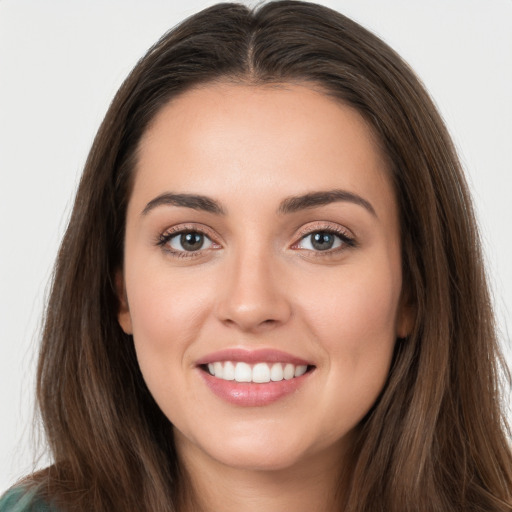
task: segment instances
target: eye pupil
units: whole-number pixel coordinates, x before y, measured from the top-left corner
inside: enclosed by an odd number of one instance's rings
[[[184,233],[180,235],[180,241],[181,245],[185,251],[194,251],[199,250],[203,246],[204,240],[204,235],[200,233],[192,232],[188,233]]]
[[[321,251],[331,249],[334,243],[334,236],[332,233],[324,232],[318,232],[312,235],[312,246],[316,249]]]

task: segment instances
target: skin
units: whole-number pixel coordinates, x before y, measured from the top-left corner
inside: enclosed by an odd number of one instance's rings
[[[149,390],[174,426],[178,454],[203,509],[216,511],[333,510],[337,507],[334,489],[358,423],[375,402],[386,381],[396,338],[406,336],[411,319],[402,305],[402,278],[397,205],[385,160],[367,124],[356,111],[309,87],[298,85],[263,86],[212,84],[186,92],[164,107],[142,138],[133,190],[128,207],[123,271],[117,277],[122,302],[118,320],[125,332],[133,334],[138,360]],[[296,392],[266,406],[241,408],[216,396],[206,385],[195,362],[213,352],[232,347],[249,349],[274,348],[312,362],[314,369]],[[370,203],[371,209],[352,201],[340,200],[283,214],[278,208],[289,196],[343,189]],[[219,203],[223,214],[168,204],[147,207],[156,198],[167,192],[205,195]],[[179,247],[179,235],[164,245],[157,243],[170,230],[203,231],[209,238],[203,250],[174,252]],[[355,240],[354,246],[335,240],[339,247],[325,251],[314,250],[309,233],[336,229]]]

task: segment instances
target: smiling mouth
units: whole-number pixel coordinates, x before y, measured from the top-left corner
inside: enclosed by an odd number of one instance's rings
[[[245,362],[225,361],[219,361],[202,365],[201,368],[211,376],[227,381],[234,381],[238,383],[262,383],[277,382],[297,378],[314,369],[314,366],[308,365],[297,365],[290,363],[279,362],[269,363],[261,362],[254,364],[250,364]]]

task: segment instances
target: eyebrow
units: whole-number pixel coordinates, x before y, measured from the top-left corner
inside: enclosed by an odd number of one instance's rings
[[[277,212],[284,214],[294,213],[301,210],[324,206],[336,202],[349,202],[363,207],[374,216],[377,217],[376,212],[371,203],[357,194],[345,190],[333,189],[335,190],[313,192],[298,196],[289,197],[282,201]]]
[[[173,206],[184,207],[216,214],[221,215],[225,214],[225,212],[219,203],[213,199],[203,195],[189,194],[164,193],[155,198],[148,203],[142,212],[142,215],[145,215],[158,206],[169,205]]]
[[[375,210],[369,201],[356,194],[345,190],[333,189],[335,190],[313,192],[302,195],[288,197],[281,202],[277,211],[281,214],[288,214],[307,209],[323,206],[337,202],[349,202],[363,207],[374,216],[377,217]],[[219,202],[207,196],[202,195],[181,193],[164,193],[151,200],[142,211],[142,215],[146,215],[152,210],[160,206],[173,206],[184,207],[207,212],[219,215],[224,215],[225,211],[222,207]]]

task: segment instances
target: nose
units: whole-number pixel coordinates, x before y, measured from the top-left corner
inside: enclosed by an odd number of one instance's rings
[[[245,253],[236,258],[234,263],[226,271],[225,278],[220,286],[216,311],[218,319],[226,325],[234,327],[246,332],[262,332],[284,324],[289,320],[292,314],[292,307],[287,293],[286,278],[283,272],[279,272],[276,263],[272,261],[272,257],[254,253],[250,254]]]

